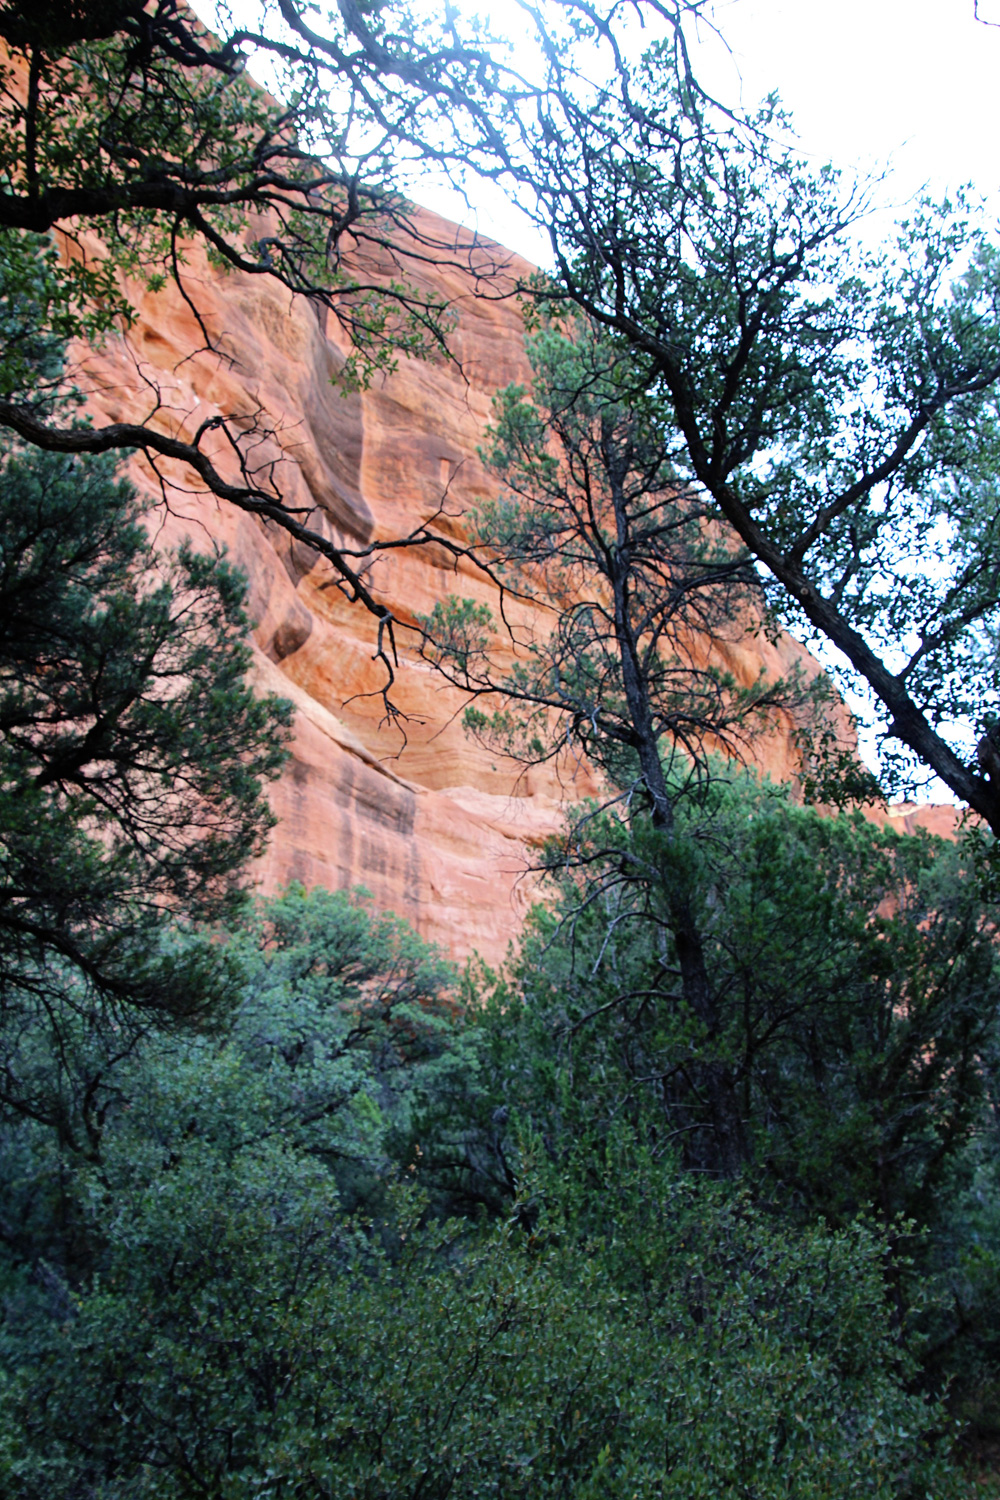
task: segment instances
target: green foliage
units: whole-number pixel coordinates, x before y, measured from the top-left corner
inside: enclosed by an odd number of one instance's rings
[[[244,970],[243,1002],[220,1039],[151,1037],[120,1069],[119,1104],[109,1116],[101,1162],[72,1164],[30,1123],[5,1131],[0,1159],[10,1208],[2,1254],[5,1425],[0,1455],[3,1485],[30,1500],[90,1495],[446,1496],[662,1495],[945,1496],[961,1492],[936,1437],[943,1413],[905,1389],[914,1367],[907,1340],[892,1328],[884,1281],[885,1244],[870,1226],[799,1231],[768,1221],[746,1199],[679,1176],[671,1162],[656,1164],[627,1127],[610,1133],[600,1154],[563,1168],[526,1158],[521,1200],[511,1222],[428,1221],[419,1188],[389,1184],[374,1215],[347,1213],[337,1163],[346,1155],[383,1161],[388,1118],[431,1067],[447,1033],[431,1013],[414,1048],[417,1017],[408,1014],[401,1045],[391,1008],[434,998],[444,973],[402,928],[340,898],[292,890],[236,940]],[[386,1094],[386,1046],[409,1079]]]
[[[628,1120],[653,1153],[675,1153],[692,1168],[718,1171],[709,1107],[698,1086],[699,1069],[710,1060],[729,1077],[748,1141],[747,1170],[786,1212],[844,1225],[866,1212],[935,1223],[942,1183],[982,1122],[998,1040],[995,912],[981,904],[959,849],[925,837],[904,838],[854,817],[828,818],[791,804],[786,792],[743,775],[720,776],[678,806],[678,835],[669,843],[649,827],[596,816],[558,856],[563,892],[557,909],[535,911],[522,952],[489,1015],[491,1098],[562,1156],[584,1139],[596,1150],[620,1120]],[[679,881],[694,901],[718,1018],[710,1030],[685,1001],[670,911],[670,886]]]
[[[49,1476],[77,1478],[82,1447],[88,1476],[109,1494],[271,1493],[402,1497],[416,1494],[529,1497],[571,1494],[703,1497],[745,1493],[823,1497],[959,1493],[959,1486],[926,1437],[938,1414],[900,1388],[901,1364],[885,1321],[877,1241],[861,1232],[839,1237],[816,1233],[799,1243],[777,1240],[747,1214],[727,1213],[711,1203],[665,1201],[650,1225],[663,1244],[641,1269],[639,1286],[620,1287],[594,1248],[533,1245],[516,1231],[498,1228],[472,1243],[457,1224],[427,1231],[403,1212],[386,1251],[331,1215],[283,1161],[272,1159],[263,1178],[244,1169],[209,1211],[207,1182],[198,1195],[147,1197],[124,1221],[107,1289],[86,1299],[54,1352],[42,1387],[13,1386],[8,1471],[26,1497],[58,1493]],[[49,1445],[39,1474],[18,1450],[20,1420],[44,1410]],[[147,1280],[150,1257],[175,1268],[172,1280]],[[93,1424],[94,1396],[113,1419]],[[182,1242],[177,1233],[178,1208],[191,1228]]]
[[[150,1030],[110,1067],[99,1153],[74,1156],[55,1131],[31,1119],[8,1119],[0,1134],[0,1180],[5,1208],[0,1256],[0,1353],[5,1411],[0,1483],[26,1500],[130,1495],[446,1496],[737,1496],[959,1496],[963,1485],[947,1458],[947,1423],[941,1408],[913,1391],[918,1345],[896,1315],[885,1236],[869,1222],[798,1227],[754,1206],[748,1193],[684,1174],[639,1113],[611,1102],[612,1050],[589,1047],[576,1066],[545,1030],[542,978],[480,1021],[452,1016],[447,969],[395,919],[375,915],[364,901],[293,887],[234,932],[225,953],[241,997],[217,1035]],[[498,1067],[522,1128],[513,1211],[479,1221],[430,1217],[423,1179],[438,1193],[440,1164],[425,1130],[429,1100],[452,1108],[465,1089],[467,1123],[495,1105]],[[559,1122],[552,1098],[578,1107]],[[52,1040],[36,1022],[40,1050]]]
[[[242,1000],[231,1024],[231,1040],[256,1081],[243,1089],[251,1131],[277,1131],[293,1148],[321,1157],[335,1174],[343,1202],[366,1202],[379,1191],[371,1173],[384,1166],[388,1137],[407,1131],[415,1090],[434,1091],[454,1049],[450,966],[397,917],[372,911],[365,891],[352,897],[293,885],[280,898],[266,903],[230,947],[244,975]]]
[[[4,1191],[3,1342],[5,1367],[28,1358],[34,1383],[21,1458],[11,1460],[28,1494],[30,1472],[41,1493],[65,1493],[131,1462],[146,1442],[175,1456],[184,1434],[170,1438],[147,1421],[145,1439],[124,1420],[162,1399],[203,1414],[182,1418],[207,1442],[216,1424],[238,1421],[238,1407],[255,1412],[261,1393],[233,1353],[281,1359],[281,1339],[303,1306],[308,1320],[292,1337],[309,1340],[310,1294],[365,1236],[347,1221],[341,1199],[376,1202],[390,1121],[406,1118],[408,1090],[435,1064],[445,1023],[442,1001],[450,971],[402,924],[343,896],[293,888],[258,911],[215,957],[237,989],[238,1004],[214,1036],[190,1030],[166,1032],[152,1027],[104,1064],[100,1139],[86,1164],[55,1131],[31,1120],[8,1120],[0,1138]],[[89,1418],[77,1404],[81,1377],[94,1384]],[[53,1052],[51,1032],[36,1018],[34,1048]],[[201,1338],[222,1362],[214,1374],[196,1344]],[[61,1428],[58,1412],[73,1412],[73,1424]]]
[[[8,233],[0,236],[0,397],[13,399],[36,412],[46,413],[74,398],[64,390],[65,346],[73,336],[99,341],[129,310],[115,284],[109,266],[74,262],[72,270],[62,265],[56,251],[46,236]]]
[[[505,753],[536,762],[581,747],[621,791],[645,780],[645,794],[657,799],[653,770],[658,754],[702,763],[710,746],[740,747],[781,708],[824,723],[820,692],[789,674],[783,682],[760,677],[746,685],[719,664],[725,647],[762,622],[759,587],[742,551],[713,525],[701,497],[678,481],[655,408],[637,380],[635,366],[595,327],[583,321],[543,327],[528,344],[535,378],[530,392],[514,385],[498,393],[484,455],[505,487],[502,497],[481,506],[472,518],[474,543],[510,597],[504,616],[510,639],[505,641],[485,606],[449,596],[422,623],[427,658],[467,692],[491,702],[488,712],[473,704],[464,718],[468,728]],[[716,661],[704,650],[707,639],[716,643]]]
[[[261,846],[272,821],[262,786],[282,765],[290,708],[272,697],[256,699],[244,681],[249,661],[243,580],[223,559],[181,548],[173,557],[153,551],[133,489],[117,476],[114,462],[31,453],[8,447],[0,457],[0,976],[4,1104],[55,1120],[74,1138],[95,1128],[102,1068],[151,1018],[191,1020],[224,1004],[228,984],[203,944],[192,942],[175,952],[167,938],[169,919],[222,916],[241,899],[243,865]],[[37,1053],[35,1019],[47,1017],[57,1065]]]

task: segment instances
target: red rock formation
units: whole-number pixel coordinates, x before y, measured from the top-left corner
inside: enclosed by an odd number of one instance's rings
[[[913,835],[922,830],[937,837],[952,839],[956,837],[961,810],[953,804],[944,804],[901,802],[882,809],[876,809],[870,815],[874,821],[882,822],[899,834]]]
[[[405,738],[384,720],[372,618],[337,592],[330,569],[280,531],[186,487],[185,474],[175,471],[162,533],[166,544],[188,533],[205,543],[222,542],[249,576],[258,681],[293,698],[298,710],[292,758],[272,797],[279,822],[257,874],[269,890],[292,878],[341,888],[361,884],[459,958],[476,949],[492,962],[501,959],[533,894],[529,847],[558,828],[563,802],[594,789],[586,768],[521,771],[467,739],[455,717],[462,702],[415,654],[401,631],[402,662],[393,698],[406,715]],[[339,540],[401,537],[445,507],[455,517],[495,489],[476,454],[497,387],[528,376],[519,308],[514,301],[481,299],[459,257],[442,254],[442,264],[426,273],[455,307],[454,362],[400,360],[398,371],[361,394],[342,395],[331,382],[345,359],[340,330],[325,331],[315,311],[263,278],[217,273],[193,259],[188,287],[218,350],[209,354],[191,308],[173,286],[138,297],[138,320],[129,337],[80,358],[97,414],[114,420],[149,418],[189,435],[214,414],[238,415],[254,432],[253,463],[273,465],[287,503],[312,509],[312,524]],[[457,576],[443,548],[395,552],[375,564],[371,580],[401,621],[430,611],[436,599],[456,588],[488,601],[492,590],[466,567]],[[777,645],[735,631],[733,642],[713,644],[712,651],[744,684],[755,680],[762,664],[776,677],[796,661],[816,670],[803,649],[785,635]],[[776,779],[794,776],[796,762],[786,723],[756,746],[755,759]],[[451,227],[426,215],[423,223],[443,244],[453,237]],[[215,461],[236,473],[220,439]],[[148,489],[152,478],[137,460],[132,470]]]

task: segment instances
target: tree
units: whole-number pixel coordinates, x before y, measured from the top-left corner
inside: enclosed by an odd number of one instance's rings
[[[633,361],[631,383],[656,408],[663,447],[679,486],[702,495],[757,563],[784,618],[833,645],[881,705],[890,785],[905,786],[918,766],[935,773],[995,830],[1000,830],[1000,779],[993,737],[998,698],[994,643],[1000,600],[1000,572],[995,487],[1000,369],[1000,259],[996,245],[964,204],[916,206],[893,242],[868,252],[856,233],[874,191],[813,167],[787,145],[788,124],[772,105],[743,121],[708,101],[692,77],[676,30],[632,63],[597,18],[585,32],[585,46],[604,49],[605,81],[583,87],[573,69],[581,43],[553,32],[549,79],[517,159],[495,159],[492,169],[551,238],[554,269],[529,287],[537,305],[550,310],[579,309]],[[981,736],[978,765],[963,737],[970,721]]]
[[[425,353],[443,348],[449,315],[439,298],[416,287],[409,271],[462,253],[415,224],[411,208],[395,188],[409,160],[458,131],[468,140],[489,127],[479,103],[501,76],[488,40],[460,36],[454,16],[413,18],[405,3],[371,8],[345,0],[322,21],[299,0],[266,0],[235,13],[219,6],[220,37],[212,34],[180,0],[57,0],[42,6],[7,0],[0,7],[0,239],[9,265],[23,257],[20,237],[56,236],[62,254],[50,262],[42,296],[35,290],[42,327],[64,338],[126,331],[134,313],[126,276],[153,288],[172,276],[197,317],[197,281],[185,272],[191,247],[203,248],[218,267],[270,279],[341,320],[355,350],[343,378],[349,383],[391,366],[398,352]],[[392,615],[372,594],[366,576],[372,545],[339,545],[284,500],[272,469],[256,464],[243,412],[188,433],[158,422],[67,425],[37,407],[29,389],[16,380],[0,391],[0,425],[26,443],[57,453],[142,452],[155,471],[164,458],[183,462],[194,484],[282,527],[331,563],[335,582],[379,619],[381,660],[392,680]],[[240,467],[235,480],[220,473],[207,440],[223,438]],[[282,98],[278,103],[246,76],[248,49]],[[475,248],[464,259],[476,274]],[[213,338],[199,317],[207,347]]]
[[[371,1208],[385,1193],[379,1178],[392,1160],[392,1141],[406,1137],[416,1093],[439,1088],[438,1073],[455,1067],[460,1053],[451,998],[456,976],[450,964],[399,918],[372,909],[367,891],[342,893],[291,885],[280,897],[258,903],[252,920],[241,923],[228,949],[242,975],[240,1004],[229,1026],[229,1042],[241,1054],[241,1067],[254,1076],[255,1108],[247,1108],[253,1133],[262,1128],[325,1163],[334,1174],[344,1208]]]
[[[659,834],[604,817],[579,834],[581,866],[561,873],[555,903],[537,909],[485,1021],[483,1090],[491,1110],[506,1110],[508,1152],[518,1135],[544,1139],[555,1160],[600,1158],[618,1121],[626,1120],[651,1151],[700,1173],[717,1166],[711,1103],[699,1086],[699,1063],[709,1057],[727,1066],[749,1149],[744,1178],[786,1217],[843,1225],[873,1213],[890,1229],[908,1220],[947,1238],[949,1178],[973,1142],[990,1135],[990,1090],[999,1040],[995,909],[981,902],[961,851],[940,841],[900,836],[853,815],[830,817],[792,804],[785,790],[721,767],[698,795],[677,805],[678,841],[683,836],[688,892],[720,1021],[713,1032],[700,1024],[686,1003],[675,955],[670,895],[655,878]]]
[[[111,460],[40,454],[9,445],[0,454],[0,1043],[3,1060],[2,1105],[54,1122],[79,1147],[95,1148],[104,1100],[99,1078],[112,1057],[126,1053],[146,1025],[203,1021],[227,999],[227,977],[204,943],[171,952],[169,927],[177,919],[211,921],[230,913],[241,898],[245,862],[260,850],[272,821],[262,786],[282,765],[291,709],[273,696],[257,699],[246,684],[244,581],[222,558],[182,549],[159,557],[143,525],[143,509]],[[50,1065],[41,1063],[34,1037],[40,1017],[51,1030]]]
[[[713,1037],[722,1021],[705,961],[704,938],[688,891],[684,841],[676,832],[676,808],[707,768],[710,748],[740,750],[776,711],[821,706],[823,682],[768,681],[765,675],[744,686],[710,660],[710,645],[752,627],[757,582],[743,551],[718,534],[697,494],[677,484],[654,409],[631,383],[632,368],[596,330],[579,321],[569,337],[555,329],[539,336],[530,347],[537,377],[532,394],[513,386],[498,396],[490,455],[510,494],[474,518],[474,538],[495,574],[536,611],[527,626],[512,631],[516,656],[512,672],[497,664],[489,611],[455,598],[442,601],[425,624],[425,654],[473,699],[503,699],[504,707],[490,716],[474,705],[466,713],[466,725],[524,759],[537,762],[575,745],[608,774],[610,800],[624,803],[637,827],[646,819],[661,840],[655,853],[622,847],[610,858],[624,880],[649,877],[665,894],[687,1010]],[[747,1153],[729,1071],[719,1059],[705,1059],[702,1083],[711,1095],[716,1163],[733,1172]]]
[[[500,698],[521,711],[516,719],[471,708],[466,725],[531,761],[556,756],[570,743],[608,771],[623,792],[645,796],[659,825],[670,820],[663,756],[703,766],[710,748],[745,751],[754,732],[809,700],[808,685],[759,677],[747,686],[710,657],[752,629],[765,630],[760,589],[743,549],[728,544],[698,493],[677,485],[655,412],[632,380],[632,368],[594,328],[581,320],[566,329],[550,328],[528,343],[535,379],[531,392],[513,385],[497,395],[485,456],[504,487],[504,498],[471,516],[472,540],[512,598],[531,608],[527,620],[511,631],[517,666],[507,673],[491,655],[491,616],[453,598],[442,602],[428,622],[426,654],[475,700]]]
[[[943,1411],[906,1388],[915,1368],[909,1340],[894,1333],[885,1292],[883,1238],[869,1227],[795,1229],[772,1223],[747,1201],[653,1161],[637,1135],[620,1127],[599,1161],[525,1172],[518,1217],[484,1221],[429,1219],[417,1162],[352,1214],[344,1200],[344,1160],[386,1168],[392,1116],[452,1045],[436,959],[402,925],[330,893],[291,891],[266,907],[237,941],[245,967],[242,999],[218,1037],[149,1035],[119,1069],[119,1098],[108,1116],[101,1160],[68,1162],[54,1191],[50,1135],[24,1120],[0,1133],[5,1229],[0,1241],[0,1387],[5,1395],[0,1477],[27,1500],[72,1496],[239,1494],[266,1487],[294,1496],[439,1496],[678,1495],[690,1500],[729,1492],[816,1497],[962,1492],[937,1436]]]
[[[995,1084],[999,1038],[995,904],[983,904],[963,848],[928,838],[900,837],[855,815],[831,817],[794,805],[785,790],[720,765],[696,796],[677,799],[672,850],[646,820],[593,815],[573,833],[577,862],[554,869],[547,904],[536,908],[504,973],[470,975],[467,1030],[474,1067],[453,1071],[413,1116],[421,1172],[446,1202],[499,1215],[510,1202],[531,1229],[548,1192],[573,1191],[577,1225],[593,1235],[643,1233],[619,1207],[625,1140],[675,1183],[705,1181],[725,1169],[716,1122],[717,1101],[704,1085],[707,1063],[728,1081],[746,1151],[737,1180],[721,1184],[731,1204],[744,1192],[778,1226],[879,1224],[885,1236],[887,1287],[897,1327],[920,1328],[923,1387],[949,1393],[950,1407],[980,1434],[996,1433],[998,1267],[992,1247],[1000,1205]],[[719,1023],[705,1027],[687,1001],[676,955],[670,879],[682,857],[685,883]],[[602,1194],[605,1171],[615,1186],[610,1204]]]

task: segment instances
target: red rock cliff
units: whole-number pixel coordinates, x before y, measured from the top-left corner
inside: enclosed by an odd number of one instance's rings
[[[333,588],[331,570],[277,529],[190,489],[178,470],[162,532],[167,544],[186,534],[223,543],[248,575],[258,681],[292,698],[298,710],[292,757],[271,798],[279,821],[257,875],[267,890],[291,879],[337,887],[362,886],[460,959],[475,949],[492,962],[501,958],[532,897],[529,846],[557,828],[563,802],[590,790],[587,772],[579,768],[569,785],[552,770],[521,772],[467,739],[456,717],[462,703],[400,637],[403,658],[393,698],[407,715],[405,747],[397,730],[383,722],[372,618]],[[211,416],[237,414],[255,432],[253,462],[272,463],[287,502],[313,509],[311,524],[340,539],[399,538],[446,506],[456,516],[496,487],[476,456],[496,388],[529,376],[518,304],[478,297],[461,255],[443,255],[424,275],[455,307],[454,362],[401,360],[397,371],[361,394],[343,395],[330,383],[345,359],[339,329],[326,332],[313,309],[262,278],[217,273],[193,260],[188,287],[218,350],[198,353],[206,342],[190,307],[174,287],[140,297],[138,322],[128,337],[84,358],[84,376],[99,415],[114,420],[149,418],[188,435]],[[371,580],[401,621],[431,610],[436,598],[454,589],[488,600],[490,588],[467,568],[457,577],[444,550],[428,547],[394,553],[376,563]],[[734,629],[732,639],[710,647],[743,682],[755,680],[762,662],[774,676],[806,653],[787,636],[775,647]],[[796,764],[786,723],[756,746],[756,761],[778,779],[793,776]],[[424,224],[445,245],[452,228],[426,214]],[[147,489],[152,480],[137,461],[132,471]]]

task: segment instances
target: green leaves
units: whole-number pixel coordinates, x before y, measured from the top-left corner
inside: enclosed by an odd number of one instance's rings
[[[194,940],[175,950],[170,937],[172,920],[219,917],[239,905],[243,864],[261,845],[272,822],[263,787],[283,763],[290,709],[274,698],[256,699],[245,682],[248,660],[243,580],[221,559],[183,548],[174,556],[157,556],[143,528],[142,509],[110,460],[31,454],[9,448],[0,458],[0,991],[2,998],[3,1105],[51,1121],[75,1149],[97,1150],[106,1098],[105,1073],[152,1021],[187,1024],[218,1012],[230,996],[228,975]],[[59,1062],[45,1063],[37,1022]]]
[[[618,341],[583,320],[565,327],[543,323],[528,347],[536,376],[530,393],[518,385],[499,392],[485,456],[496,468],[505,491],[472,516],[473,540],[483,565],[503,584],[506,638],[481,605],[455,598],[443,601],[423,624],[426,657],[487,708],[472,702],[465,724],[516,758],[537,762],[581,747],[618,790],[665,801],[658,758],[685,757],[700,767],[711,744],[736,748],[780,706],[822,719],[820,699],[796,680],[740,682],[723,664],[726,649],[753,625],[759,605],[759,587],[742,551],[718,530],[698,496],[678,481],[659,420],[635,362]]]
[[[756,560],[772,608],[797,631],[836,646],[852,689],[870,694],[886,750],[883,769],[896,795],[932,771],[993,826],[1000,823],[996,789],[970,758],[970,721],[981,734],[1000,692],[993,646],[1000,602],[991,495],[1000,326],[995,235],[964,194],[951,203],[921,203],[886,244],[866,251],[857,225],[876,202],[880,183],[851,183],[830,167],[817,168],[788,144],[790,127],[772,102],[746,119],[715,105],[691,76],[682,9],[640,63],[625,67],[610,30],[607,73],[586,88],[565,58],[552,70],[547,113],[533,130],[518,169],[534,219],[552,240],[555,269],[529,286],[540,314],[577,312],[603,331],[635,396],[680,491],[697,494]]]
[[[965,851],[880,830],[857,816],[830,818],[791,805],[783,791],[717,769],[715,779],[678,797],[672,839],[634,816],[630,827],[610,815],[581,817],[550,860],[562,890],[555,912],[535,912],[509,984],[485,1023],[496,1048],[490,1070],[495,1103],[546,1142],[558,1161],[603,1151],[617,1121],[627,1120],[656,1158],[676,1153],[681,1163],[702,1173],[724,1171],[702,1074],[711,1066],[729,1078],[749,1144],[747,1170],[788,1214],[823,1215],[834,1225],[866,1212],[936,1222],[938,1192],[982,1122],[997,1036],[996,912],[981,902]],[[682,951],[670,909],[680,890],[691,903],[715,1008],[711,1024],[694,1010],[683,987]]]
[[[710,1188],[680,1184],[626,1152],[600,1178],[616,1231],[584,1236],[557,1200],[530,1233],[503,1223],[474,1232],[459,1223],[422,1227],[420,1195],[400,1191],[377,1233],[338,1214],[319,1173],[268,1145],[232,1159],[224,1176],[189,1157],[139,1192],[110,1191],[115,1206],[100,1284],[76,1299],[74,1318],[39,1345],[21,1344],[22,1366],[8,1390],[7,1470],[30,1500],[53,1493],[52,1480],[106,1485],[110,1494],[272,1493],[402,1497],[428,1493],[541,1500],[563,1494],[705,1497],[750,1491],[764,1497],[902,1496],[927,1487],[938,1496],[961,1492],[932,1437],[941,1412],[903,1389],[911,1361],[890,1330],[882,1276],[883,1244],[873,1231],[784,1233],[741,1202],[725,1205]]]
[[[754,1205],[746,1190],[682,1173],[635,1076],[617,1100],[614,1048],[593,1045],[617,1016],[608,1008],[552,1045],[552,1004],[571,1009],[578,968],[550,938],[482,1021],[448,1019],[445,969],[400,923],[341,896],[290,888],[229,943],[241,998],[217,1036],[151,1033],[114,1065],[99,1160],[72,1160],[52,1133],[24,1120],[0,1130],[5,1229],[0,1260],[0,1337],[6,1414],[0,1476],[28,1500],[92,1489],[114,1495],[352,1495],[377,1500],[451,1494],[519,1500],[755,1494],[816,1500],[963,1493],[944,1451],[942,1409],[911,1390],[916,1351],[888,1293],[888,1241],[869,1223],[798,1226]],[[429,1206],[470,1104],[506,1144],[518,1178],[513,1210],[490,1218],[435,1220]],[[444,1105],[450,1137],[433,1136],[431,1103]],[[605,941],[609,964],[632,948]],[[708,842],[716,858],[721,810]]]
[[[260,783],[279,769],[288,711],[273,700],[256,701],[243,680],[249,663],[241,579],[219,558],[198,555],[186,547],[160,562],[142,530],[134,495],[109,462],[7,452],[2,464],[3,512],[0,522],[0,718],[8,805],[27,798],[71,815],[77,824],[105,829],[107,862],[128,869],[146,907],[181,897],[191,910],[210,910],[225,898],[234,873],[257,846],[269,819]]]

